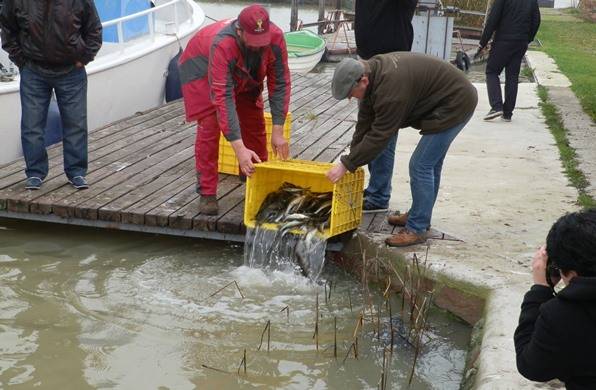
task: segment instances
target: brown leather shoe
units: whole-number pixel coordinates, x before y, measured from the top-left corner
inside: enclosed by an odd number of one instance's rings
[[[388,246],[395,247],[403,247],[412,245],[419,244],[426,242],[426,237],[422,234],[417,234],[406,229],[404,229],[397,233],[387,238],[385,241]]]
[[[210,215],[217,215],[218,213],[218,205],[216,196],[212,195],[210,196],[201,196],[199,200],[199,210],[201,214]]]
[[[408,217],[408,212],[407,212],[403,214],[393,214],[388,216],[387,219],[388,224],[395,226],[406,226],[407,221]]]

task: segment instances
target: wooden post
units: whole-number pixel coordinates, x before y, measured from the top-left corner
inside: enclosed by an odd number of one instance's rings
[[[325,19],[325,0],[319,0],[319,6],[318,23],[319,21],[318,30],[318,34],[322,36],[323,32],[325,26],[323,22]]]
[[[298,26],[298,0],[291,0],[291,11],[290,30],[292,31],[296,31]]]
[[[334,27],[334,31],[337,31],[339,27],[339,23],[337,23],[340,19],[341,18],[342,0],[335,0],[335,10],[338,10],[336,11],[334,21],[335,19]]]

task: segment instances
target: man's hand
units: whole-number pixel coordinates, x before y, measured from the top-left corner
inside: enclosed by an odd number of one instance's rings
[[[84,64],[82,62],[78,61],[75,63],[75,67],[78,68],[83,68],[84,66]]]
[[[273,125],[272,129],[271,146],[274,153],[279,159],[286,160],[289,156],[289,146],[287,141],[283,135],[283,126],[279,125]]]
[[[478,48],[476,52],[473,57],[474,59],[478,59],[482,54],[485,48],[480,45],[478,45]]]
[[[534,256],[532,263],[532,268],[533,278],[534,284],[550,287],[547,281],[546,276],[546,272],[548,257],[545,246],[538,249]],[[551,282],[555,285],[560,281],[560,277],[551,276]]]
[[[253,162],[261,163],[261,161],[257,154],[253,151],[245,147],[241,139],[231,142],[231,144],[235,152],[239,165],[241,172],[247,177],[251,176],[255,169]]]
[[[332,167],[326,174],[326,176],[332,183],[336,183],[337,182],[346,174],[347,170],[347,168],[340,162]]]

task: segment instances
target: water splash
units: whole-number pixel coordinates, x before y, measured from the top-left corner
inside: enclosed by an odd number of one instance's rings
[[[247,229],[244,251],[244,264],[251,268],[260,268],[268,270],[290,271],[299,272],[313,281],[317,280],[323,269],[325,258],[326,240],[317,234],[309,234],[283,233],[278,230],[266,229],[258,226],[253,229]]]

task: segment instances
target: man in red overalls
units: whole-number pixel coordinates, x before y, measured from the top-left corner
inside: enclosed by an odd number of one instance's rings
[[[289,146],[282,134],[290,98],[290,81],[285,40],[282,31],[270,21],[267,11],[261,5],[252,5],[243,9],[236,20],[221,21],[203,28],[190,40],[180,59],[179,67],[187,121],[197,120],[197,133],[195,145],[195,156],[200,196],[199,211],[208,215],[218,215],[217,197],[219,137],[221,132],[231,144],[239,163],[241,175],[250,176],[254,171],[253,162],[267,161],[266,134],[262,99],[263,83],[266,76],[273,125],[271,146],[274,153],[282,159],[288,158]]]

